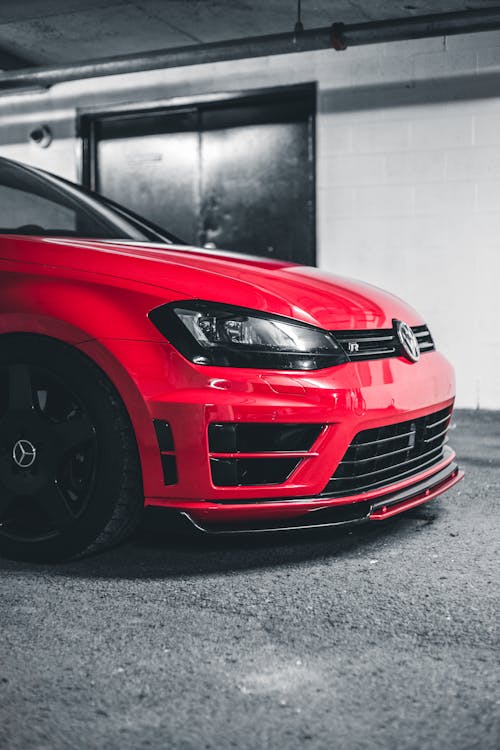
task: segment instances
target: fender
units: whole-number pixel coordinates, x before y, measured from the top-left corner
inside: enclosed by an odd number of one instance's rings
[[[32,264],[10,264],[6,270],[0,261],[0,332],[21,331],[54,335],[74,343],[99,338],[117,338],[163,342],[164,338],[150,322],[147,316],[151,309],[179,297],[167,290],[163,293],[141,282],[131,282],[127,287],[121,286],[119,280],[95,274],[61,270],[48,267],[33,268]]]

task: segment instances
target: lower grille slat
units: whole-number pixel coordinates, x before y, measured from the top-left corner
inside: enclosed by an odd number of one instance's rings
[[[368,447],[379,444],[397,440],[403,438],[412,434],[411,432],[407,432],[400,435],[392,436],[375,440],[364,442],[360,442],[356,444],[355,448],[363,448]]]
[[[441,418],[438,420],[433,422],[426,425],[426,430],[430,430],[448,421],[449,421],[451,415],[447,414],[445,417]]]
[[[433,442],[438,439],[446,435],[448,430],[448,428],[445,429],[434,436],[424,439],[425,444]]]

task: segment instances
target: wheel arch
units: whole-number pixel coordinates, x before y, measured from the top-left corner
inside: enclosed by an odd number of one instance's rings
[[[111,384],[123,403],[132,427],[139,456],[144,494],[148,496],[148,486],[150,482],[157,488],[162,472],[160,459],[156,445],[156,437],[152,420],[146,404],[134,379],[123,365],[106,346],[104,341],[82,337],[81,331],[60,321],[50,321],[50,327],[42,317],[28,325],[20,319],[24,316],[11,316],[16,318],[16,324],[10,327],[5,326],[5,316],[0,319],[0,346],[3,336],[16,337],[34,336],[40,339],[59,343],[77,351],[101,371]]]

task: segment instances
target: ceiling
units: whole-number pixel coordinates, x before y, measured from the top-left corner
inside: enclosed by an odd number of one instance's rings
[[[35,66],[62,65],[96,58],[149,51],[237,38],[270,34],[292,30],[296,20],[297,0],[134,0],[0,0],[0,70],[13,70]],[[498,6],[498,0],[470,0],[464,3],[456,0],[302,0],[302,21],[306,29],[328,26],[335,22],[355,23],[394,18],[414,17],[422,14],[480,9]]]

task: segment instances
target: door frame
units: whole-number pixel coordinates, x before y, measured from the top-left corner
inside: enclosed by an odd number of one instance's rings
[[[314,265],[317,263],[317,208],[316,185],[316,126],[317,104],[317,82],[267,88],[247,89],[194,96],[113,105],[103,108],[99,106],[78,108],[76,119],[76,136],[81,141],[80,182],[86,189],[96,190],[97,145],[96,127],[99,120],[133,118],[140,116],[169,114],[196,109],[207,106],[227,103],[233,105],[241,101],[265,104],[266,100],[274,101],[278,98],[290,98],[301,96],[310,98],[311,108],[308,120],[308,156],[311,208],[310,222],[312,235],[311,239]]]

